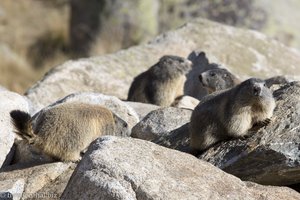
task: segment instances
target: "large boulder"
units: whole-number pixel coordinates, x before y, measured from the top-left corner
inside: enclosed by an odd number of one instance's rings
[[[14,128],[11,122],[10,112],[13,110],[21,110],[27,112],[31,111],[30,110],[30,104],[28,100],[24,97],[16,93],[3,90],[5,91],[0,91],[0,114],[1,112],[0,119],[0,128],[1,132],[0,137],[0,169],[3,164],[5,160],[5,164],[9,164],[12,158],[12,152],[11,152],[15,137]]]
[[[239,179],[233,176],[228,174],[206,162],[200,160],[191,155],[159,146],[147,141],[129,138],[124,138],[110,137],[106,136],[95,141],[77,167],[74,172],[61,198],[62,200],[77,199],[101,199],[105,200],[122,199],[196,199],[270,199],[300,199],[300,194],[288,188],[283,187],[261,186],[254,183],[243,182]]]
[[[288,185],[295,184],[300,182],[300,157],[299,148],[300,138],[299,134],[300,130],[299,122],[300,118],[300,82],[293,82],[282,87],[274,92],[274,95],[276,99],[276,106],[271,124],[262,128],[253,136],[246,140],[233,140],[214,147],[210,149],[200,156],[200,158],[209,162],[229,173],[239,177],[243,180],[248,180],[263,184],[276,185]]]
[[[146,116],[137,124],[132,128],[131,136],[137,138],[147,140],[154,140],[161,137],[162,136],[167,134],[171,131],[178,128],[184,124],[190,121],[190,119],[192,112],[193,111],[185,109],[170,107],[165,107],[167,108],[162,108],[155,110],[151,112]]]
[[[230,71],[242,78],[250,76],[267,77],[282,74],[296,78],[300,76],[300,68],[297,68],[300,58],[300,53],[293,49],[288,48],[276,41],[271,39],[260,33],[253,31],[238,29],[201,19],[197,19],[181,27],[176,30],[167,32],[157,37],[147,44],[145,44],[120,51],[114,54],[85,59],[81,59],[76,61],[69,61],[55,68],[47,73],[44,78],[27,91],[27,96],[36,104],[45,106],[71,93],[82,91],[91,91],[116,96],[122,99],[126,99],[130,84],[135,76],[144,71],[157,62],[160,57],[166,54],[174,54],[180,56],[186,57],[194,50],[203,50],[211,62],[218,63],[228,67]]]

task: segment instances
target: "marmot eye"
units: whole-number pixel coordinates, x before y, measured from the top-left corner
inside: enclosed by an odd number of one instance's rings
[[[210,76],[215,76],[216,74],[214,72],[210,72]]]

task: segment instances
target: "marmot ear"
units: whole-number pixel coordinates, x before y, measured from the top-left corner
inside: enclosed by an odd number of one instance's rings
[[[198,57],[201,58],[206,58],[206,56],[205,51],[204,53],[203,51],[199,53]]]

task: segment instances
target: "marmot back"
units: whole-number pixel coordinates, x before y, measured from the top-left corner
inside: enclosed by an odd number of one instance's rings
[[[178,56],[174,56],[166,55],[161,58],[158,63],[157,63],[151,67],[146,71],[135,77],[133,81],[129,90],[128,97],[127,101],[132,101],[145,103],[149,103],[161,106],[170,106],[176,97],[183,95],[183,91],[184,83],[186,79],[185,75],[191,68],[191,62],[184,58]]]
[[[189,127],[191,142],[190,142],[192,149],[200,151],[205,150],[217,142],[231,138],[242,138],[248,135],[248,130],[254,125],[260,125],[268,123],[273,114],[273,111],[275,107],[275,101],[269,88],[267,88],[264,81],[259,79],[251,78],[232,88],[219,93],[203,102],[200,102],[193,112],[191,118],[190,127]]]
[[[109,110],[101,106],[81,103],[64,103],[44,111],[44,112],[39,115],[34,126],[32,126],[30,114],[17,110],[11,112],[12,121],[16,129],[16,133],[45,153],[53,157],[63,161],[76,161],[80,159],[80,153],[86,149],[93,140],[103,135],[129,136],[128,124],[118,117]]]

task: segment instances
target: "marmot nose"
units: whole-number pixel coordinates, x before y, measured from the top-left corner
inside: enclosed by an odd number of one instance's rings
[[[254,95],[256,96],[260,96],[261,94],[261,88],[257,86],[256,85],[253,89]]]

